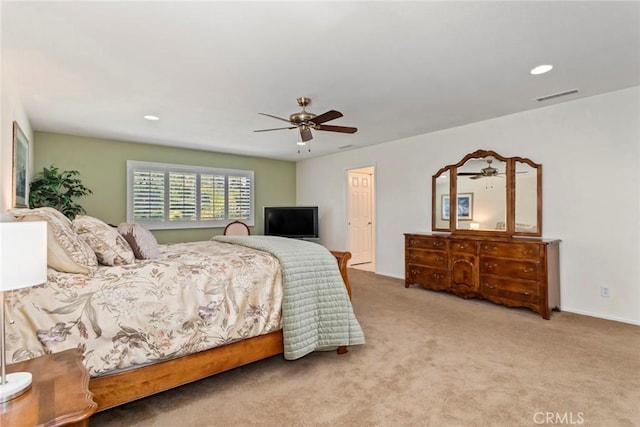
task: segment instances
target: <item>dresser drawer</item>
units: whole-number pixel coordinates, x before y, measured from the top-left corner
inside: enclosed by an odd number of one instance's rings
[[[447,270],[438,269],[412,264],[408,264],[406,273],[408,277],[404,280],[410,284],[418,284],[429,289],[449,289],[449,274]]]
[[[517,305],[520,303],[528,303],[533,304],[539,302],[540,290],[540,285],[536,282],[530,282],[499,278],[481,275],[480,281],[481,283],[481,292],[482,296],[488,299],[498,299],[501,301],[495,301],[502,303],[512,303],[512,305]]]
[[[450,251],[460,253],[477,254],[477,249],[478,243],[474,241],[468,240],[452,240],[450,243]]]
[[[447,252],[425,250],[417,249],[409,249],[407,252],[407,262],[414,264],[419,264],[446,269],[448,265]]]
[[[493,275],[513,277],[513,278],[539,281],[542,280],[542,266],[538,261],[528,260],[512,260],[482,256],[480,259],[480,273]]]
[[[437,250],[447,250],[447,241],[442,238],[431,237],[413,236],[406,236],[406,243],[407,247],[414,248],[428,249]]]
[[[487,255],[511,258],[532,259],[539,259],[541,256],[541,246],[537,244],[523,242],[519,243],[511,242],[506,243],[500,242],[480,242],[480,255]]]

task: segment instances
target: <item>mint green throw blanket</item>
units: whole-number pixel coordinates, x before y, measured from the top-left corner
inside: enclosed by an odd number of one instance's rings
[[[355,316],[335,258],[327,249],[316,243],[293,239],[271,236],[215,236],[213,240],[241,245],[271,253],[280,261],[283,274],[283,296],[282,311],[284,346],[284,358],[291,360],[299,358],[313,351],[324,350],[341,346],[350,346],[364,343],[364,334]]]

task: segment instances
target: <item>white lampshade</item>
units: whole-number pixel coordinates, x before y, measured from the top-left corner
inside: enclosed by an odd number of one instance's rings
[[[47,223],[42,221],[32,222],[0,222],[0,292],[28,287],[43,283],[47,280]]]
[[[32,382],[32,374],[28,372],[17,372],[6,375],[5,334],[5,299],[4,292],[36,285],[45,282],[47,278],[47,223],[40,221],[35,222],[0,222],[0,368],[1,372],[0,381],[0,404],[13,399],[30,389]]]

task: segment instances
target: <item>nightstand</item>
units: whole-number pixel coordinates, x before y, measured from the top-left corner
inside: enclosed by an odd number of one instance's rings
[[[50,426],[88,426],[88,419],[97,410],[97,405],[93,400],[93,396],[89,389],[89,374],[82,362],[84,353],[79,349],[71,349],[61,352],[47,355],[7,366],[7,373],[23,371],[31,372],[33,376],[33,382],[30,390],[18,397],[0,405],[0,423],[3,427]]]

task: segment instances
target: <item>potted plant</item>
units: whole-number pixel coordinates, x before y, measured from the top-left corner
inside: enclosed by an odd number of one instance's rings
[[[52,165],[36,175],[30,185],[29,200],[29,208],[44,207],[51,207],[56,209],[72,220],[79,214],[86,213],[83,207],[72,200],[75,198],[92,194],[91,190],[82,184],[81,180],[78,178],[79,172],[75,170],[65,171],[61,171],[56,167]]]

